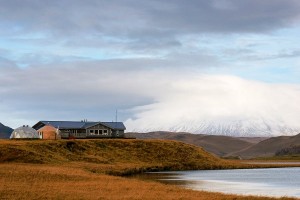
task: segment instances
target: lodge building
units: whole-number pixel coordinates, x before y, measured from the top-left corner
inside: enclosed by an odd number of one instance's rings
[[[63,139],[74,138],[79,138],[77,139],[84,138],[124,138],[124,132],[126,128],[122,122],[98,122],[78,121],[40,121],[32,127],[36,130],[38,130],[47,125],[48,125],[52,126],[58,130],[59,130],[60,137]]]

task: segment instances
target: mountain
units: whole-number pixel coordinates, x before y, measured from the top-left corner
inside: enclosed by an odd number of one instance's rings
[[[13,130],[13,129],[9,127],[4,125],[1,123],[0,124],[0,138],[6,139],[9,138]]]
[[[239,138],[227,136],[208,135],[200,134],[194,134],[182,132],[177,133],[175,132],[168,132],[158,131],[160,132],[138,133],[127,133],[127,136],[131,137],[135,137],[139,139],[160,139],[175,140],[202,147],[207,151],[216,155],[221,156],[225,156],[233,152],[240,151],[253,145],[267,138]]]
[[[293,136],[285,136],[273,137],[260,142],[242,150],[231,154],[229,155],[236,156],[240,156],[243,158],[264,157],[272,156],[276,155],[277,152],[282,150],[284,149],[288,149],[292,147],[297,146],[300,144],[300,134]]]
[[[300,145],[294,145],[296,146],[292,146],[278,150],[276,151],[275,155],[278,156],[294,155],[300,155]]]
[[[300,132],[300,128],[288,126],[283,122],[279,122],[275,120],[257,119],[233,120],[221,119],[219,120],[211,120],[199,121],[197,120],[193,121],[183,120],[179,122],[174,125],[170,124],[159,124],[161,123],[154,124],[150,124],[144,127],[139,127],[133,126],[130,122],[126,123],[130,132],[153,132],[157,130],[164,130],[172,132],[186,132],[198,134],[215,135],[220,135],[238,137],[271,137],[284,135],[287,136],[291,136],[296,134]],[[150,127],[152,128],[145,128]]]
[[[182,132],[177,133],[175,132],[169,132],[157,131],[159,132],[139,133],[125,133],[130,137],[135,137],[139,139],[156,139],[175,140],[202,147],[207,151],[216,155],[223,157],[238,157],[244,159],[259,157],[264,157],[275,156],[279,152],[283,152],[287,151],[291,152],[298,151],[300,143],[300,134],[293,136],[287,136],[269,137],[271,138],[263,137],[240,137],[220,136],[214,135],[194,134]]]

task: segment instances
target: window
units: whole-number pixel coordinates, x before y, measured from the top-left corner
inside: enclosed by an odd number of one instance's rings
[[[71,130],[71,133],[75,133],[73,134],[77,133],[77,130]]]
[[[101,134],[103,134],[102,130],[99,130],[99,134],[103,135]]]
[[[96,131],[95,129],[95,134],[98,135],[99,134],[97,129]]]
[[[94,134],[94,130],[89,130],[90,134]]]
[[[108,130],[103,130],[103,135],[108,135]]]

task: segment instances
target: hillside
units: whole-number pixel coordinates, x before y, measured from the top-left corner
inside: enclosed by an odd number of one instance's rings
[[[123,173],[121,174],[140,172],[138,171],[159,170],[166,169],[170,170],[191,169],[200,169],[223,168],[228,167],[226,163],[220,159],[195,146],[174,141],[156,140],[126,140],[114,139],[112,140],[67,140],[45,141],[38,140],[30,141],[0,140],[0,163],[26,163],[49,164],[61,164],[73,162],[84,164],[89,169],[92,167],[94,171],[105,172],[110,174],[114,174]],[[96,163],[97,167],[93,168]]]
[[[283,149],[289,148],[300,144],[300,134],[293,136],[287,136],[273,137],[260,142],[248,148],[238,152],[236,152],[232,155],[238,155],[244,158],[262,157],[266,157],[273,156],[279,151]]]
[[[4,139],[9,138],[13,130],[13,129],[9,127],[4,125],[1,123],[0,124],[0,138]]]
[[[174,141],[152,140],[130,140],[113,139],[109,140],[58,140],[54,141],[36,140],[0,140],[0,197],[4,199],[129,199],[158,199],[162,200],[175,199],[210,199],[214,200],[225,199],[239,200],[258,199],[273,199],[275,198],[245,196],[241,196],[209,192],[188,190],[176,186],[121,177],[110,175],[129,175],[145,171],[168,170],[172,170],[236,168],[245,167],[251,168],[256,166],[236,163],[222,160],[213,156],[196,146]],[[291,198],[280,198],[283,199],[293,199]]]
[[[207,151],[216,155],[221,156],[225,156],[233,152],[239,151],[243,149],[247,148],[260,141],[265,138],[239,138],[227,136],[208,135],[198,134],[183,133],[167,132],[150,132],[148,133],[128,133],[127,136],[135,137],[141,139],[152,139],[157,138],[155,139],[175,140],[202,147]]]
[[[275,156],[279,156],[294,155],[300,155],[300,145],[294,145],[296,146],[292,146],[278,150],[276,151]]]

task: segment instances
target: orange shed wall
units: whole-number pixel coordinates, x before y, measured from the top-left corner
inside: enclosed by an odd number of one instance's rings
[[[55,139],[56,133],[55,131],[42,131],[43,137],[42,139],[54,139],[52,140],[57,139],[56,137]]]
[[[42,135],[41,139],[51,140],[60,139],[61,139],[60,135],[57,135],[57,129],[49,125],[45,125],[45,126],[38,130],[38,132],[40,135],[41,137]]]

